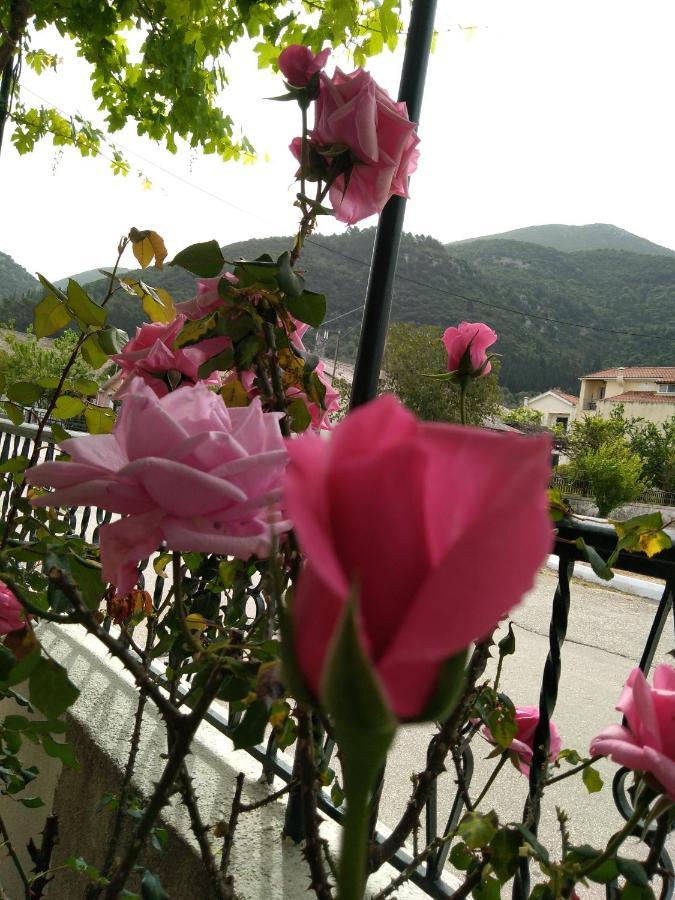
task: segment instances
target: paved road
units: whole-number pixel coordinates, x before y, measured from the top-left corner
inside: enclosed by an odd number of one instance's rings
[[[574,580],[568,634],[562,653],[562,677],[558,705],[553,718],[561,733],[564,747],[573,747],[585,756],[592,736],[619,718],[614,709],[624,680],[638,660],[656,609],[655,603]],[[518,651],[505,661],[502,685],[517,705],[537,705],[541,674],[548,649],[548,623],[556,579],[551,572],[542,572],[535,588],[513,615]],[[573,842],[602,845],[622,821],[611,799],[611,780],[616,767],[602,760],[598,765],[606,782],[600,794],[588,795],[580,779],[572,778],[550,787],[545,798],[545,813],[539,833],[552,849],[560,850],[555,814],[555,804],[561,805],[570,816],[569,828]],[[401,731],[392,758],[397,763],[389,767],[381,808],[381,820],[389,827],[393,826],[404,807],[410,788],[410,774],[423,768],[427,743],[432,730],[429,726],[413,726]],[[503,821],[520,819],[527,788],[526,779],[509,765],[501,773],[499,787],[495,786],[480,808],[496,807]],[[493,762],[484,760],[489,750],[479,739],[474,746],[476,769],[472,794],[476,796],[492,769]],[[665,627],[655,662],[673,661],[665,654],[675,646],[672,617]],[[454,791],[451,775],[443,775],[439,795],[443,826]],[[584,897],[603,897],[605,889],[595,886],[582,892]]]

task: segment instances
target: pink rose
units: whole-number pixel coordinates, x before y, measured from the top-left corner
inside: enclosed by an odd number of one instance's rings
[[[175,305],[176,311],[190,321],[202,318],[225,304],[225,300],[219,294],[219,284],[224,278],[234,285],[238,284],[238,279],[231,272],[226,272],[221,275],[213,278],[196,279],[197,292],[194,298]]]
[[[650,773],[662,786],[665,793],[675,802],[675,668],[666,664],[659,664],[654,671],[652,688],[640,669],[636,668],[630,673],[616,709],[625,715],[626,725],[611,725],[593,739],[590,746],[590,754],[595,755],[607,755],[620,766]]]
[[[313,76],[324,68],[331,51],[327,48],[314,55],[310,49],[302,45],[291,45],[282,51],[278,59],[278,65],[287,82],[294,87],[306,87]]]
[[[358,621],[363,648],[370,657],[392,710],[400,719],[418,717],[434,694],[443,663],[476,639],[484,637],[532,585],[538,568],[551,550],[552,532],[548,517],[547,487],[550,477],[550,440],[417,421],[393,396],[384,396],[355,410],[336,426],[329,441],[310,433],[287,443],[290,459],[285,482],[285,503],[307,561],[296,591],[292,609],[297,663],[312,691],[319,699],[326,655],[351,588],[358,588]]]
[[[293,385],[286,390],[286,396],[289,402],[299,398],[303,399],[306,404],[312,420],[311,426],[315,429],[330,429],[329,416],[339,410],[340,404],[340,393],[332,385],[325,373],[324,363],[320,360],[314,371],[325,391],[321,406],[314,398],[310,399],[304,391],[297,385]]]
[[[461,322],[458,327],[450,327],[445,331],[442,339],[448,355],[448,372],[458,372],[462,375],[471,375],[475,377],[489,374],[491,370],[491,362],[487,359],[486,350],[497,341],[497,334],[488,326],[483,323],[475,323]],[[468,360],[464,358],[468,351]]]
[[[135,337],[126,344],[121,353],[110,357],[121,366],[124,379],[116,396],[123,397],[129,391],[132,381],[139,377],[154,390],[158,396],[164,396],[169,390],[165,379],[168,372],[178,372],[184,381],[194,383],[199,380],[199,369],[202,364],[231,345],[230,337],[222,336],[206,339],[195,345],[179,349],[173,349],[174,343],[186,320],[184,315],[180,314],[169,324],[159,323],[146,323],[137,329]]]
[[[515,707],[515,723],[517,727],[517,733],[508,750],[517,756],[517,767],[525,776],[529,776],[534,748],[533,743],[536,729],[539,722],[539,708],[531,706]],[[554,723],[550,721],[550,732],[549,761],[554,762],[560,752],[562,744],[558,730]],[[495,744],[494,739],[487,725],[482,731],[483,736],[491,743]]]
[[[225,554],[247,559],[252,553],[262,557],[269,552],[273,534],[288,528],[278,517],[281,480],[287,456],[280,430],[278,413],[262,413],[259,400],[242,409],[227,409],[221,397],[201,385],[183,387],[160,398],[140,379],[133,380],[111,435],[90,435],[64,441],[60,445],[71,461],[42,463],[25,473],[30,484],[55,488],[54,492],[34,499],[35,506],[93,506],[120,514],[122,518],[101,528],[100,541],[104,578],[116,586],[118,595],[125,596],[137,583],[137,562],[154,552],[164,540],[169,550]]]
[[[0,634],[4,635],[9,633],[26,627],[26,618],[23,607],[12,591],[4,582],[0,581]]]
[[[348,75],[337,69],[331,79],[322,73],[315,114],[315,126],[310,135],[311,142],[319,149],[340,145],[347,147],[354,161],[348,177],[340,173],[333,183],[328,194],[337,219],[350,225],[381,211],[392,195],[408,197],[408,178],[416,170],[418,157],[416,125],[409,120],[405,103],[396,102],[361,68]]]

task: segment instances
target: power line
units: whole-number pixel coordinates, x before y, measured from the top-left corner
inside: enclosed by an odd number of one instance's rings
[[[427,283],[396,272],[395,279],[450,297],[460,299],[468,303],[476,303],[490,308],[497,309],[528,319],[532,318],[568,327],[597,331],[604,333],[635,337],[647,340],[672,340],[663,336],[646,334],[563,320],[541,314],[521,310],[502,304],[476,297],[472,297]],[[108,141],[112,147],[116,146],[187,186],[237,211],[273,227],[274,223],[265,217],[239,206],[199,185],[194,183],[137,152],[121,144]],[[369,268],[370,262],[351,255],[332,247],[327,246],[308,236],[304,241],[326,252],[362,266]],[[53,106],[65,115],[73,118],[72,114],[60,108],[30,89],[23,88],[43,102]],[[365,303],[353,309],[327,320],[324,325],[363,309]]]

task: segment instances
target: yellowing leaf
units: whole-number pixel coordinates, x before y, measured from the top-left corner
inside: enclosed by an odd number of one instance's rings
[[[57,400],[54,409],[54,414],[55,418],[64,420],[76,417],[84,410],[85,406],[84,402],[79,398],[68,395],[60,395]]]
[[[48,336],[66,326],[71,320],[71,315],[59,296],[49,294],[35,306],[33,317],[33,324],[36,337],[40,338]]]
[[[671,538],[663,531],[641,534],[639,540],[640,547],[649,558],[672,546]]]
[[[157,267],[161,269],[163,266],[163,262],[167,255],[167,251],[163,240],[159,234],[151,230],[139,230],[135,228],[131,228],[129,232],[129,237],[132,242],[132,251],[140,266],[144,269],[154,260]]]
[[[220,393],[227,407],[243,407],[249,405],[249,398],[245,388],[239,380],[235,380],[226,383],[220,391]]]
[[[112,432],[115,419],[115,413],[111,408],[90,404],[85,411],[85,420],[90,434],[107,434]]]
[[[161,236],[154,231],[150,231],[148,236],[154,253],[156,268],[163,269],[163,262],[167,256],[167,249]]]
[[[158,288],[144,294],[142,300],[142,305],[145,312],[152,322],[160,322],[165,323],[172,322],[176,316],[176,310],[172,299],[169,293],[163,288]]]
[[[150,265],[154,257],[154,251],[149,237],[146,237],[132,244],[132,250],[135,257],[143,269]]]
[[[205,630],[207,627],[206,621],[202,615],[198,613],[190,613],[185,620],[186,624],[190,632],[195,633],[199,633]]]

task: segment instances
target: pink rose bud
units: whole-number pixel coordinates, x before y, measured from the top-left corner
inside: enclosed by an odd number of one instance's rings
[[[489,374],[491,370],[491,364],[486,354],[486,349],[496,342],[498,336],[490,327],[483,323],[475,323],[461,322],[459,326],[446,329],[442,339],[448,355],[448,371],[466,376],[477,377]]]
[[[137,583],[137,562],[153,553],[164,541],[168,550],[224,554],[246,559],[253,554],[265,557],[270,551],[274,535],[291,527],[279,517],[281,479],[288,458],[279,426],[280,413],[263,413],[259,399],[245,407],[227,409],[221,397],[202,384],[183,387],[161,398],[138,377],[130,385],[111,435],[89,435],[63,441],[60,446],[71,460],[42,463],[26,472],[27,483],[56,489],[31,501],[37,506],[94,506],[123,516],[100,529],[100,542],[103,579],[116,586],[119,597],[128,594]]]
[[[0,581],[0,634],[6,634],[26,627],[26,616],[23,607],[12,591],[4,582]]]
[[[534,747],[533,743],[536,729],[539,722],[539,711],[537,707],[525,706],[515,708],[515,721],[517,732],[508,750],[517,757],[517,766],[524,775],[529,776],[530,768],[533,756]],[[550,721],[550,732],[549,761],[554,762],[560,752],[562,744],[558,730],[554,723]],[[483,736],[492,744],[496,743],[487,725],[482,731]]]
[[[381,211],[392,195],[408,197],[408,178],[416,169],[419,155],[416,125],[410,121],[405,103],[396,102],[361,68],[347,75],[338,68],[331,79],[322,72],[315,114],[315,126],[310,135],[312,145],[319,151],[337,146],[349,152],[352,164],[346,173],[343,169],[332,182],[329,197],[337,219],[350,225]],[[344,165],[338,157],[334,165]]]
[[[402,720],[421,716],[435,696],[443,664],[490,631],[532,586],[539,566],[551,550],[552,532],[548,517],[547,487],[550,476],[550,444],[547,437],[528,437],[419,421],[392,396],[384,396],[355,410],[335,427],[328,441],[310,433],[287,443],[290,459],[285,482],[285,503],[307,561],[301,574],[292,606],[295,660],[300,674],[315,697],[321,700],[324,671],[332,640],[353,591],[356,597],[356,618],[361,646],[369,658],[390,709]],[[494,528],[499,521],[508,522],[508,529]]]
[[[291,45],[282,51],[278,59],[278,65],[287,82],[294,87],[306,87],[314,75],[323,69],[331,52],[328,47],[315,55],[309,48],[302,45]]]
[[[133,380],[140,378],[161,397],[168,393],[167,373],[173,372],[178,380],[194,384],[199,380],[199,368],[206,361],[232,345],[228,336],[209,338],[186,348],[174,349],[174,343],[186,320],[186,315],[178,314],[171,323],[145,323],[137,329],[135,337],[126,344],[121,353],[111,357],[121,368],[124,378],[117,396],[122,397],[127,393]]]
[[[626,725],[611,725],[593,739],[590,746],[590,754],[608,756],[617,764],[631,769],[649,773],[662,787],[664,792],[675,802],[675,667],[665,664],[659,664],[654,671],[652,687],[638,667],[630,673],[616,709],[625,715]]]

